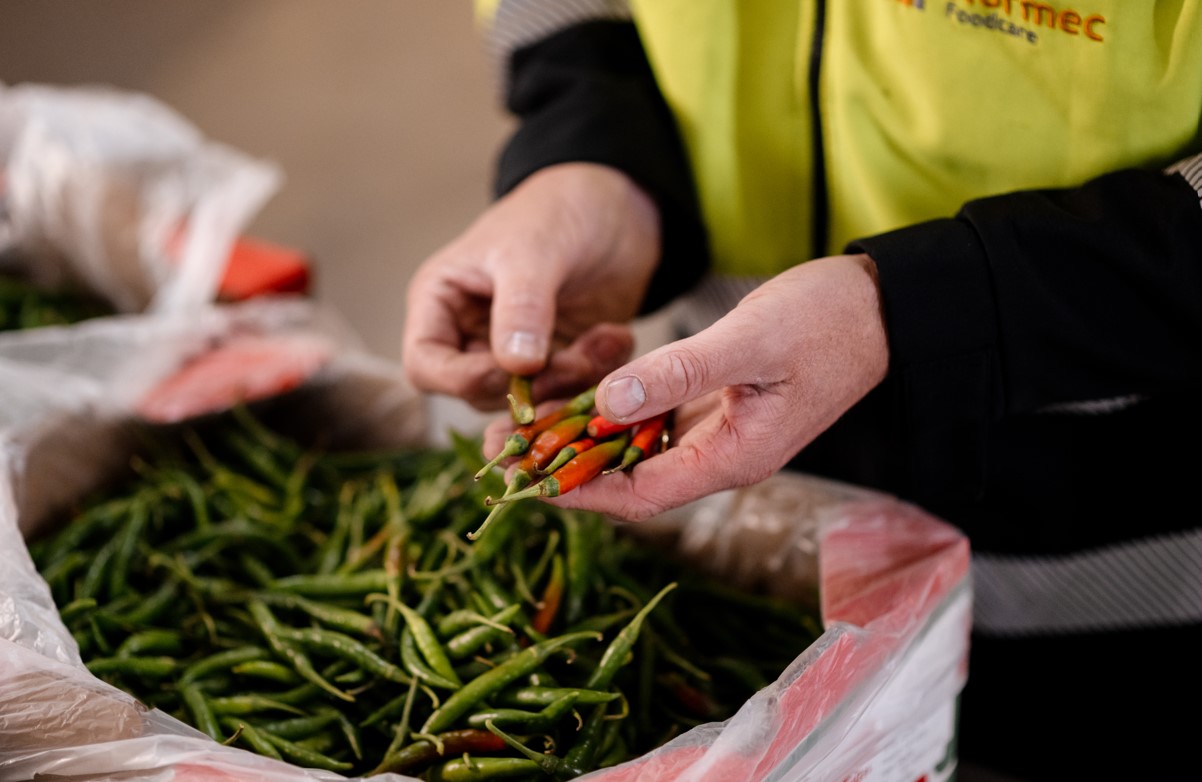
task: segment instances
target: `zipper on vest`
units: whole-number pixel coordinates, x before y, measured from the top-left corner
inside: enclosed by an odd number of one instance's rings
[[[812,167],[813,171],[811,187],[812,207],[812,245],[811,258],[819,258],[828,254],[827,245],[829,238],[829,204],[827,192],[824,146],[819,95],[820,74],[824,40],[826,0],[814,0],[814,26],[810,53],[808,77],[810,110],[812,129]]]

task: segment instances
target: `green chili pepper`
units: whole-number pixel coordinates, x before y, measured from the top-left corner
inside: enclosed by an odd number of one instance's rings
[[[575,633],[565,635],[535,644],[518,653],[499,666],[477,677],[452,694],[442,706],[433,712],[424,724],[421,732],[425,734],[435,734],[450,727],[476,704],[539,666],[553,653],[574,643],[588,639],[598,640],[600,636],[590,633]]]
[[[516,729],[529,733],[541,733],[548,732],[573,710],[579,696],[577,692],[569,692],[554,701],[538,712],[516,709],[493,709],[472,713],[467,720],[467,725],[476,728],[486,728],[486,723],[490,721],[499,727]]]
[[[279,638],[298,642],[310,649],[316,649],[345,659],[372,673],[394,682],[408,684],[410,679],[401,669],[376,654],[363,644],[348,635],[334,631],[315,628],[293,629],[280,627],[275,631]]]
[[[541,768],[535,761],[525,758],[501,757],[481,757],[468,759],[456,759],[430,768],[427,773],[427,782],[489,782],[500,779],[529,778],[540,772]]]
[[[250,600],[249,609],[263,635],[273,650],[287,661],[297,672],[303,678],[342,700],[353,701],[355,697],[338,689],[319,674],[305,654],[279,636],[280,627],[265,604],[257,600]]]
[[[321,753],[267,732],[260,731],[263,738],[277,749],[287,759],[301,766],[339,772],[347,771],[353,767],[353,763],[335,760]]]
[[[265,660],[271,655],[268,650],[255,646],[246,646],[217,653],[191,664],[185,668],[179,679],[179,684],[185,684],[199,680],[215,672],[223,672],[239,664],[255,660]]]
[[[210,704],[201,690],[193,684],[187,684],[180,687],[180,695],[192,718],[195,726],[215,740],[220,741],[225,740]]]
[[[615,637],[603,655],[600,662],[588,680],[586,686],[592,689],[603,689],[607,688],[620,667],[627,662],[627,658],[639,634],[641,627],[647,616],[669,592],[676,588],[677,583],[670,583],[654,596]]]
[[[542,686],[526,686],[518,688],[503,690],[496,694],[495,701],[500,705],[519,707],[534,707],[545,708],[558,700],[568,696],[574,697],[578,705],[594,705],[615,700],[619,697],[619,693],[612,691],[562,687]]]
[[[265,738],[255,726],[232,717],[222,717],[220,722],[243,739],[257,753],[276,760],[284,760],[274,745]]]
[[[505,637],[514,635],[514,630],[507,625],[521,615],[522,605],[515,603],[493,614],[486,622],[464,630],[446,641],[446,654],[453,659],[462,659],[470,656],[488,644],[495,642]]]

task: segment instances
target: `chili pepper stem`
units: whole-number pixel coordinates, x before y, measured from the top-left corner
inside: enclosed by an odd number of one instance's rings
[[[506,458],[523,454],[529,447],[529,440],[520,434],[512,434],[506,439],[501,451],[484,465],[474,476],[474,480],[479,480]]]
[[[485,504],[489,506],[499,506],[516,501],[538,497],[557,497],[560,493],[560,482],[553,476],[548,476],[539,482],[522,490],[509,494],[503,495],[499,498],[485,497]]]
[[[533,478],[527,471],[518,469],[514,474],[506,488],[504,496],[509,496],[523,489],[530,484]],[[490,524],[504,511],[505,505],[497,505],[489,513],[481,524],[475,531],[467,533],[466,537],[473,541],[479,538]]]

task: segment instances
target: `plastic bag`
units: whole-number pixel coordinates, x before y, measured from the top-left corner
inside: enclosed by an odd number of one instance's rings
[[[280,174],[275,167],[205,138],[178,114],[149,96],[104,87],[0,86],[0,258],[41,285],[52,288],[71,283],[104,298],[120,312],[186,312],[213,299],[235,239],[279,184]]]
[[[781,474],[759,485],[714,496],[629,529],[659,545],[671,545],[718,577],[806,602],[820,599],[825,631],[774,683],[751,698],[730,721],[697,727],[641,758],[586,776],[591,780],[880,780],[947,779],[954,771],[955,705],[966,677],[970,603],[967,540],[955,529],[891,497],[801,475]],[[153,373],[156,380],[118,406],[103,389],[117,379],[79,372],[82,403],[46,405],[37,425],[10,430],[0,482],[0,667],[0,778],[17,782],[43,775],[100,779],[194,780],[198,781],[336,779],[337,774],[300,768],[221,745],[159,712],[144,710],[88,673],[21,541],[53,517],[46,492],[31,491],[41,475],[91,473],[96,484],[105,479],[91,465],[121,462],[131,444],[119,434],[141,398],[175,378],[196,354],[178,359],[175,371]],[[398,367],[372,359],[336,342],[323,366],[276,403],[295,406],[294,421],[310,417],[337,424],[337,441],[366,448],[428,441],[421,399],[405,385]],[[88,440],[107,452],[105,458],[51,445],[61,427],[74,428],[83,418],[91,421]],[[87,713],[71,716],[76,703],[112,714],[111,731],[94,735]],[[53,364],[58,381],[72,376],[71,360]],[[142,344],[172,343],[139,333]],[[69,499],[70,489],[51,493],[58,503]],[[48,747],[41,735],[59,735]],[[379,781],[409,778],[382,774]]]

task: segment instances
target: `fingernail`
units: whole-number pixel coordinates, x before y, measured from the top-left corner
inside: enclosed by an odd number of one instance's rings
[[[630,418],[639,411],[646,401],[646,394],[643,384],[636,376],[626,376],[611,382],[608,386],[606,396],[611,413],[621,420],[625,420]]]
[[[511,357],[525,359],[541,360],[545,358],[546,350],[546,341],[538,335],[530,332],[513,332],[505,344],[505,351]]]

